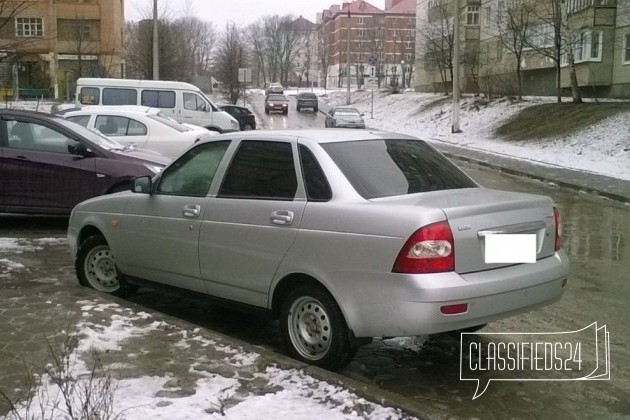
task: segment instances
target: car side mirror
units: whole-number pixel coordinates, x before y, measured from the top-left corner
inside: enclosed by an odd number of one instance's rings
[[[73,142],[70,144],[68,144],[67,149],[68,147],[68,152],[73,155],[76,155],[84,157],[90,157],[94,155],[92,150],[83,143],[79,142]]]
[[[152,190],[152,180],[150,176],[146,175],[147,176],[143,176],[137,177],[133,179],[132,188],[132,192],[139,193],[150,194]]]

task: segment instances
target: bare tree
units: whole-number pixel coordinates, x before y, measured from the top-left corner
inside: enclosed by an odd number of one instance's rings
[[[540,54],[552,60],[556,68],[557,103],[562,102],[561,70],[563,54],[566,54],[569,68],[571,90],[573,102],[578,103],[582,102],[581,95],[576,75],[574,51],[576,40],[576,33],[569,21],[565,8],[564,0],[534,0],[537,24],[532,26],[530,34],[526,39],[529,47],[533,49]]]
[[[527,36],[529,35],[534,13],[533,4],[527,1],[521,1],[517,2],[507,2],[504,7],[496,11],[495,21],[499,39],[503,48],[510,52],[514,55],[515,67],[517,83],[517,95],[519,100],[522,100],[523,85],[522,80],[522,61],[525,50],[528,46]]]
[[[227,96],[231,103],[236,103],[242,91],[242,87],[238,79],[238,72],[239,68],[246,67],[247,61],[247,50],[244,34],[232,23],[228,23],[224,32],[218,44],[215,69],[215,76],[222,82],[220,90]]]
[[[448,85],[448,81],[453,79],[453,63],[454,35],[453,18],[447,2],[439,2],[429,11],[429,21],[420,34],[420,39],[422,39],[424,50],[424,64],[427,69],[438,69],[443,86],[445,95],[449,93]]]

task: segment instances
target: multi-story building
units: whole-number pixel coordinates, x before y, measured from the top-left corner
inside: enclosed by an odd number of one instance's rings
[[[347,87],[348,80],[352,86],[362,86],[366,78],[373,78],[378,81],[379,86],[411,86],[415,57],[415,20],[416,0],[387,0],[383,11],[364,0],[354,0],[340,5],[333,5],[319,16],[320,30],[319,38],[320,42],[319,55],[322,71],[328,87]]]
[[[583,95],[630,97],[630,0],[459,0],[460,45],[460,83],[464,91],[515,94],[518,87],[517,64],[520,64],[522,93],[528,95],[555,95],[558,87],[558,64],[560,68],[560,89],[568,93],[570,87],[570,64],[573,59],[578,84]],[[417,60],[416,89],[424,91],[449,91],[452,85],[453,27],[455,0],[430,0],[417,3]]]
[[[0,87],[4,93],[14,93],[18,89],[22,96],[47,95],[53,97],[67,98],[73,91],[74,82],[81,76],[125,77],[124,18],[124,0],[27,0],[23,1],[5,1],[0,16]]]
[[[311,87],[316,84],[319,85],[318,74],[318,30],[319,26],[300,15],[291,25],[291,30],[296,33],[297,41],[297,47],[294,58],[292,62],[292,69],[290,73],[288,82],[290,85]]]

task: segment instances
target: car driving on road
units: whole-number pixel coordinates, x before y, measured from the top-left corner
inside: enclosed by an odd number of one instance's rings
[[[299,113],[303,109],[307,108],[311,109],[315,112],[319,111],[318,110],[318,101],[317,97],[314,93],[310,92],[300,92],[297,96],[296,105],[296,109]]]
[[[351,358],[359,344],[372,337],[410,336],[471,328],[547,305],[561,298],[568,279],[568,260],[561,247],[560,217],[550,197],[482,188],[430,145],[416,138],[394,133],[323,129],[319,130],[242,132],[217,136],[190,149],[157,176],[136,178],[132,192],[92,199],[77,205],[69,219],[68,237],[80,284],[108,293],[125,296],[143,284],[175,287],[265,311],[280,320],[281,332],[290,354],[299,360],[330,369],[340,368]],[[486,255],[494,239],[508,239],[527,236],[532,263],[487,260]]]
[[[329,110],[325,120],[325,127],[336,128],[358,128],[362,129],[365,128],[365,122],[361,113],[355,108],[343,106],[338,106]]]
[[[132,150],[95,132],[57,116],[38,112],[3,109],[0,114],[0,212],[39,214],[69,214],[74,206],[79,202],[95,196],[129,189],[129,182],[134,177],[142,175],[151,176],[159,172],[169,160],[157,154]]]
[[[281,112],[285,115],[289,114],[288,113],[288,99],[282,94],[269,94],[265,99],[265,113],[268,114],[271,112]]]

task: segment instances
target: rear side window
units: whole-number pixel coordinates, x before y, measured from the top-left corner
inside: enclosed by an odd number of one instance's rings
[[[451,162],[423,141],[417,140],[372,140],[368,141],[345,142],[321,144],[335,162],[358,193],[367,199],[417,193],[431,191],[478,187],[473,181]]]
[[[83,87],[80,91],[80,103],[87,105],[100,105],[100,95],[99,88],[89,87]]]
[[[219,192],[218,197],[279,200],[292,200],[295,196],[297,188],[297,180],[291,144],[280,142],[243,141],[240,145],[228,169]]]
[[[158,108],[175,108],[175,91],[165,91],[147,90],[143,90],[141,94],[141,105],[146,106]]]
[[[122,136],[145,135],[147,134],[147,127],[138,121],[126,117],[116,116],[103,116],[101,115],[96,117],[95,125],[96,129],[106,136]]]
[[[102,101],[103,105],[137,105],[137,91],[134,89],[108,88],[104,88]]]
[[[90,115],[81,115],[79,116],[75,116],[67,117],[66,119],[70,121],[80,125],[87,128],[91,117]]]
[[[332,192],[324,173],[312,152],[305,145],[299,145],[299,151],[300,159],[308,201],[329,201],[332,197]]]

